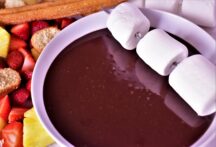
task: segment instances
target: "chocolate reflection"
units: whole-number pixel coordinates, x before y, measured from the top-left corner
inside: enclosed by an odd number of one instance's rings
[[[167,92],[167,78],[159,75],[151,69],[150,68],[150,67],[146,65],[143,61],[139,60],[138,60],[135,66],[135,72],[138,79],[140,83],[142,83],[143,86],[147,88],[153,93],[160,96],[160,98],[161,96],[163,99]]]
[[[164,99],[164,102],[167,107],[168,108],[177,116],[181,119],[188,125],[192,127],[197,127],[201,125],[206,120],[198,116],[176,92],[169,86],[168,82],[168,78],[166,77],[161,76],[154,71],[140,59],[139,58],[138,60],[136,56],[130,56],[135,52],[133,51],[121,50],[119,44],[113,44],[110,36],[103,36],[103,40],[108,48],[107,47],[109,55],[108,58],[112,58],[110,59],[113,60],[113,69],[115,72],[116,76],[120,77],[131,82],[131,86],[132,86],[136,89],[144,89],[149,90],[149,92],[157,95]]]
[[[172,111],[180,118],[186,123],[190,126],[195,128],[199,126],[206,121],[205,120],[203,117],[199,117],[192,109],[178,94],[171,89],[171,86],[166,96],[165,95],[165,100],[164,102],[167,107]]]
[[[134,76],[134,69],[137,58],[138,57],[131,55],[135,53],[133,51],[129,51],[118,49],[122,47],[118,44],[116,43],[112,43],[111,44],[112,40],[111,36],[104,36],[102,37],[104,42],[107,47],[108,54],[107,57],[112,63],[113,67],[113,71],[115,71],[114,73],[120,78],[122,78],[126,80],[131,80],[129,81],[137,82],[136,76]]]

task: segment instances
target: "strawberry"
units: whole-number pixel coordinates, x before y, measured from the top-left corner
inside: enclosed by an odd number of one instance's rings
[[[22,106],[22,107],[27,108],[29,109],[33,107],[32,100],[31,99],[27,99],[27,100]]]
[[[55,21],[57,25],[60,29],[63,29],[69,25],[73,22],[74,22],[74,20],[70,18],[59,18],[61,19],[56,19]]]
[[[26,84],[26,89],[30,91],[31,91],[31,80],[29,80]]]
[[[7,121],[10,110],[10,103],[8,95],[5,96],[0,98],[0,117]]]
[[[32,71],[30,71],[26,70],[28,71],[23,71],[21,74],[23,79],[28,81],[29,80],[32,78]]]
[[[60,19],[55,19],[54,22],[54,26],[58,27],[59,29],[61,27],[61,23],[63,18],[58,18]]]
[[[23,40],[17,37],[12,35],[10,41],[10,47],[9,45],[10,50],[17,50],[19,48],[26,48],[27,47],[27,43]]]
[[[10,106],[9,97],[7,96],[3,97],[1,97],[0,100],[0,139],[1,137],[1,132],[3,128],[7,125],[8,116],[10,111]]]
[[[26,50],[22,48],[19,48],[18,51],[19,51],[23,54],[24,58],[24,62],[21,70],[24,71],[33,71],[35,65],[35,61],[30,53]]]
[[[49,27],[49,24],[45,21],[34,21],[33,23],[32,21],[32,26],[31,33],[32,35],[36,32],[47,27]]]
[[[25,108],[12,108],[9,114],[8,120],[10,124],[11,123],[15,121],[19,121],[23,119],[24,117],[24,113],[29,109]]]
[[[15,50],[11,52],[10,52],[7,57],[7,64],[8,64],[10,68],[17,70],[21,68],[24,62],[24,56],[19,51]]]
[[[2,69],[6,67],[6,63],[4,58],[0,57],[0,69]]]
[[[5,126],[5,127],[2,131],[2,135],[3,143],[2,147],[22,147],[23,145],[23,124],[19,122],[15,122],[11,123]]]
[[[24,24],[19,24],[12,27],[11,32],[13,34],[24,40],[28,40],[29,38],[29,33],[30,27],[28,23],[22,23]]]
[[[7,125],[7,121],[0,117],[0,140],[1,138],[1,132],[3,128]],[[0,143],[0,145],[1,145],[1,144]]]
[[[11,94],[12,101],[14,104],[23,105],[30,96],[30,92],[25,88],[20,88],[16,90],[12,93],[12,96]]]
[[[69,25],[73,22],[73,20],[69,18],[63,18],[61,22],[61,29],[63,29]]]

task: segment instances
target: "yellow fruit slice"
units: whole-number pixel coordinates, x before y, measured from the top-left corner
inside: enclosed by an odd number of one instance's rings
[[[27,118],[32,118],[37,119],[37,116],[35,111],[33,107],[32,109],[30,109],[24,113],[24,117]]]
[[[6,58],[8,53],[10,41],[10,35],[6,30],[1,27],[0,28],[0,57],[2,57]]]
[[[23,143],[24,147],[46,147],[46,146],[51,144],[54,143],[53,139],[50,137],[40,123],[35,113],[34,108],[33,108],[24,113],[24,118],[25,116],[23,124],[24,122],[23,133],[24,131],[23,139]]]

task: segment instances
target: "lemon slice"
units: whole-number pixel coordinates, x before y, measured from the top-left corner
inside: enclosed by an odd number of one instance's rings
[[[24,131],[23,139],[23,143],[24,147],[44,147],[49,145],[53,143],[54,143],[53,139],[50,137],[40,123],[37,117],[33,108],[24,113],[24,122],[23,133]]]
[[[6,30],[1,27],[0,28],[0,57],[2,57],[6,58],[8,53],[10,41],[10,35]]]

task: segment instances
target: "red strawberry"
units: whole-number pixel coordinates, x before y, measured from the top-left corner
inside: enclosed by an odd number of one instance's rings
[[[6,94],[6,96],[0,98],[0,117],[5,120],[7,121],[10,110],[10,103],[9,98]]]
[[[24,62],[24,56],[19,51],[15,50],[11,52],[10,52],[7,57],[7,64],[8,64],[10,68],[17,70],[21,68]]]
[[[25,88],[20,88],[18,89],[12,93],[11,97],[14,104],[23,105],[25,102],[30,96],[30,92]]]
[[[2,69],[6,67],[6,63],[4,58],[0,57],[0,69]]]
[[[2,135],[3,143],[2,147],[22,147],[23,145],[23,124],[19,122],[15,122],[11,123],[5,126],[5,127],[2,131]]]
[[[61,22],[61,29],[63,29],[69,25],[73,22],[73,20],[69,18],[63,18]]]
[[[9,115],[8,119],[9,123],[13,123],[11,122],[22,120],[24,117],[24,113],[29,109],[25,108],[12,108],[9,114]]]
[[[21,106],[29,109],[33,107],[32,101],[33,100],[29,99]]]
[[[56,19],[55,21],[57,25],[60,29],[62,29],[66,27],[72,23],[73,21],[74,23],[74,20],[70,18],[59,18],[61,19]]]
[[[49,24],[45,21],[34,21],[33,23],[32,21],[32,26],[31,33],[32,35],[36,32],[47,27],[49,27]]]
[[[29,80],[26,84],[26,89],[30,91],[31,91],[31,80]]]
[[[60,19],[55,19],[54,24],[54,26],[56,26],[60,28],[61,27],[61,23],[63,18],[58,18]]]
[[[19,24],[12,27],[11,32],[13,34],[19,37],[24,40],[28,40],[29,38],[29,30],[30,28],[28,23],[22,23],[24,24]]]
[[[17,50],[19,48],[26,48],[27,46],[26,42],[23,40],[17,37],[12,35],[11,37],[10,44],[10,48],[9,46],[10,50]]]
[[[1,134],[2,130],[7,124],[7,120],[4,120],[4,119],[0,117],[0,140],[1,138]],[[0,144],[1,146],[1,142]]]
[[[24,72],[25,71],[33,71],[35,65],[35,61],[30,53],[26,50],[22,48],[19,48],[18,51],[19,51],[23,54],[24,58],[24,62],[21,70]]]
[[[27,81],[31,79],[32,77],[32,71],[30,71],[26,70],[28,71],[23,71],[21,75],[22,75],[23,79],[27,80]]]

